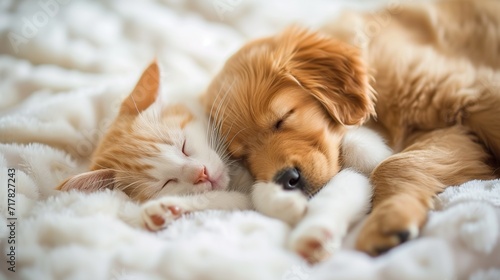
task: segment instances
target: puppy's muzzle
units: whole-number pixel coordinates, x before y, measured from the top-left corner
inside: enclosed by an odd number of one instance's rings
[[[301,175],[299,170],[296,168],[287,168],[283,170],[282,170],[276,174],[274,178],[274,182],[282,186],[284,190],[299,190],[304,191],[306,187],[306,183],[304,179]]]

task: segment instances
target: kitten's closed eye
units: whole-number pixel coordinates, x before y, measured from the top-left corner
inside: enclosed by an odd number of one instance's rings
[[[168,185],[170,183],[174,183],[178,181],[177,179],[169,179],[169,181],[168,179],[162,187],[162,189]]]
[[[183,144],[181,149],[183,154],[186,156],[189,156],[186,151],[186,140],[184,140]]]

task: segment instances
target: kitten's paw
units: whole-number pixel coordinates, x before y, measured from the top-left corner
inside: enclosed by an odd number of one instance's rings
[[[167,203],[169,202],[155,200],[145,203],[142,207],[142,211],[141,215],[144,223],[145,228],[151,231],[157,231],[169,225],[173,221],[179,218],[182,214],[187,213],[184,209],[177,205],[173,203]]]
[[[363,226],[356,243],[356,248],[367,253],[372,256],[376,256],[384,253],[396,246],[417,237],[419,233],[419,229],[424,224],[426,217],[427,209],[417,202],[391,200],[384,202],[373,210]]]
[[[301,256],[311,264],[325,260],[327,258],[340,248],[342,237],[346,234],[339,230],[337,231],[327,226],[323,223],[309,223],[305,224],[300,224],[292,233],[289,240],[289,248]]]

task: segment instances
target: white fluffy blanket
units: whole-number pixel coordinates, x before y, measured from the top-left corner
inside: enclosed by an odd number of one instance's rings
[[[422,237],[398,248],[379,258],[371,258],[348,249],[342,250],[324,263],[311,267],[283,247],[290,229],[282,223],[252,212],[231,212],[209,211],[193,214],[177,221],[164,231],[152,233],[132,227],[137,221],[137,206],[120,193],[108,191],[86,195],[77,192],[59,193],[52,190],[63,178],[86,170],[89,156],[116,110],[121,98],[130,91],[140,72],[153,57],[158,57],[165,70],[163,77],[170,94],[183,95],[200,93],[227,57],[248,39],[271,34],[293,22],[316,28],[331,19],[343,8],[350,5],[347,1],[276,1],[222,0],[200,1],[96,1],[44,0],[34,1],[2,0],[0,4],[0,243],[1,250],[0,279],[298,279],[500,279],[500,181],[472,181],[459,187],[447,189],[439,198],[437,211],[432,212]],[[15,182],[9,181],[9,168],[15,169]],[[8,205],[9,194],[15,189],[15,199]]]

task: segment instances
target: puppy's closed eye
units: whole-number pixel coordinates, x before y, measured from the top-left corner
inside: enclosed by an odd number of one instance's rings
[[[284,121],[285,120],[281,119],[277,121],[274,126],[274,130],[279,130],[282,126]]]
[[[278,131],[282,129],[284,124],[286,120],[287,119],[293,114],[294,110],[295,109],[291,109],[282,117],[277,120],[274,124],[273,129],[274,131]]]

